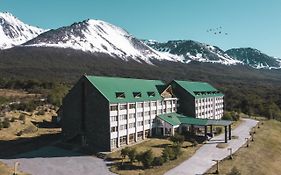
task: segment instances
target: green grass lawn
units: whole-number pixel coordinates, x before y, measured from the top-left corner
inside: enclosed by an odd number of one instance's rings
[[[111,171],[118,174],[125,175],[151,174],[157,175],[161,175],[168,171],[169,170],[177,166],[184,161],[192,156],[201,145],[202,144],[200,144],[195,147],[193,147],[191,143],[187,141],[185,141],[182,146],[182,155],[178,157],[178,159],[164,163],[164,165],[163,166],[155,167],[148,169],[142,169],[142,167],[141,163],[134,163],[132,167],[131,165],[131,170],[120,170],[118,169],[118,165],[115,164],[110,167]],[[129,147],[136,148],[137,152],[143,152],[152,149],[154,157],[161,156],[163,148],[168,145],[172,145],[171,141],[167,139],[152,138],[145,141],[143,142]],[[114,161],[112,162],[118,163],[122,162],[121,155],[120,156],[121,151],[120,150],[109,154],[107,157],[108,159]],[[236,128],[237,126],[243,122],[243,121],[239,120],[239,121],[234,122],[232,129]],[[129,160],[124,160],[124,162],[128,161]]]
[[[234,160],[225,160],[220,163],[220,174],[226,174],[231,171],[234,166],[236,166],[242,175],[277,175],[281,173],[281,136],[280,138],[281,130],[281,122],[273,120],[264,121],[264,125],[260,125],[260,129],[256,129],[256,133],[254,136],[254,142],[251,142],[249,148],[243,147],[238,150],[234,155]],[[208,171],[209,174],[215,172],[215,166]]]
[[[155,167],[148,169],[142,169],[142,167],[140,163],[134,163],[132,167],[133,168],[135,169],[130,170],[119,170],[117,166],[115,165],[111,166],[111,171],[122,175],[132,175],[147,174],[151,174],[158,175],[163,174],[170,169],[171,169],[178,165],[185,160],[192,156],[195,152],[200,146],[200,145],[194,146],[193,148],[191,143],[186,141],[183,143],[182,150],[182,155],[178,157],[178,159],[164,163],[164,165],[163,166]],[[141,152],[145,151],[149,149],[152,149],[154,157],[155,156],[161,156],[162,152],[162,151],[166,145],[172,145],[172,142],[167,139],[163,139],[153,138],[152,139],[148,139],[148,140],[138,144],[132,146],[132,148],[136,148],[137,152]],[[120,162],[122,162],[122,159],[120,159],[120,152],[122,151],[116,151],[106,156],[110,159],[114,160],[115,163]],[[124,160],[127,161],[129,160]]]

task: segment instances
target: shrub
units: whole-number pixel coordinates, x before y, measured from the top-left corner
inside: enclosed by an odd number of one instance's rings
[[[224,120],[232,120],[232,116],[230,112],[225,112],[225,113],[221,119]]]
[[[216,134],[221,134],[222,132],[222,128],[220,127],[216,127],[215,130]]]
[[[170,160],[174,160],[175,159],[175,155],[173,149],[171,147],[167,146],[166,146],[162,152],[162,157],[165,163],[166,162]]]
[[[20,132],[16,133],[17,136],[21,136],[23,133],[23,131],[18,131]]]
[[[182,146],[178,145],[174,147],[173,146],[174,158],[175,159],[177,159],[180,154],[183,153],[181,151],[181,147]]]
[[[135,161],[142,162],[142,153],[139,153],[137,154],[135,159],[137,160]]]
[[[176,145],[182,145],[185,139],[183,135],[176,134],[175,136],[170,137],[170,140]]]
[[[14,117],[13,116],[10,120],[10,122],[15,122],[16,118]]]
[[[10,122],[8,118],[4,118],[3,125],[4,128],[9,128],[10,126]]]
[[[24,125],[26,120],[26,115],[24,114],[20,114],[19,119],[19,120],[23,121]]]
[[[143,155],[139,157],[141,157],[141,161],[145,169],[146,168],[152,167],[151,166],[154,159],[153,154],[151,149],[143,153],[140,153]]]
[[[236,121],[240,120],[240,115],[238,113],[234,113],[232,117],[233,120]]]
[[[164,162],[163,158],[161,157],[154,157],[152,164],[154,166],[162,166]]]
[[[3,127],[3,124],[0,120],[0,131]]]
[[[136,160],[137,152],[135,148],[133,148],[129,150],[128,155],[129,158],[131,163],[135,161]]]
[[[227,175],[241,175],[241,172],[237,169],[238,168],[234,166],[231,170]]]
[[[54,88],[50,91],[47,97],[47,101],[52,104],[56,106],[60,106],[62,104],[62,100],[64,96],[65,96],[68,91],[68,87],[62,84],[56,84]]]
[[[127,158],[125,157],[128,156],[130,150],[129,147],[126,147],[121,150],[121,155],[123,159]]]
[[[19,110],[24,111],[31,112],[36,109],[36,105],[34,101],[31,101],[27,102],[17,103],[10,105],[11,110]]]
[[[191,142],[193,147],[197,146],[198,144],[198,142],[193,138],[191,138],[190,141]]]
[[[44,115],[45,113],[45,111],[43,110],[41,110],[37,112],[36,115]]]

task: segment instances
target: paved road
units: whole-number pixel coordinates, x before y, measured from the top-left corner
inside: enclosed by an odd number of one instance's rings
[[[11,166],[17,161],[20,162],[20,170],[33,175],[114,175],[108,169],[105,162],[101,159],[95,157],[89,156],[84,156],[78,153],[69,151],[54,147],[45,147],[38,150],[23,154],[17,156],[17,158],[11,159],[0,159],[3,162]]]
[[[216,147],[218,140],[222,141],[223,143],[224,139],[224,134],[222,134],[213,138],[206,144],[205,144],[199,149],[196,152],[191,158],[183,162],[183,163],[176,167],[165,173],[165,175],[197,175],[205,173],[206,171],[212,167],[215,163],[215,162],[211,160],[221,160],[228,156],[229,156],[229,151],[226,149],[230,147],[233,149],[233,153],[237,151],[241,146],[245,144],[245,138],[250,136],[249,132],[253,126],[254,127],[257,123],[257,121],[250,119],[242,119],[245,121],[238,126],[238,127],[233,130],[232,135],[239,136],[239,138],[237,139],[233,139],[228,142],[229,147],[222,149],[216,148]]]

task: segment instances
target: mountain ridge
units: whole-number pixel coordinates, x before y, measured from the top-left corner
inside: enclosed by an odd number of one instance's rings
[[[14,47],[50,47],[80,50],[86,52],[97,54],[106,54],[114,58],[118,58],[124,61],[128,61],[133,60],[142,63],[153,64],[153,60],[178,62],[188,64],[193,61],[207,63],[221,64],[229,66],[238,65],[248,65],[256,69],[281,69],[281,59],[274,58],[262,53],[256,49],[240,48],[230,49],[226,51],[223,50],[218,47],[192,40],[173,40],[165,42],[158,42],[154,40],[140,40],[122,28],[101,20],[88,19],[80,22],[76,22],[68,26],[64,26],[56,29],[46,30],[35,27],[25,24],[9,13],[0,13],[0,37],[5,39],[0,41],[0,50],[7,49]]]
[[[43,29],[26,24],[21,21],[10,13],[9,12],[5,12],[1,13],[0,11],[0,39],[1,37],[0,44],[0,49],[7,49],[22,44],[31,39],[34,38],[45,31]]]

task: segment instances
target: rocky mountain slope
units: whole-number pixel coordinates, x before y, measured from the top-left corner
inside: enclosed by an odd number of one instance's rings
[[[31,39],[34,38],[43,32],[44,32],[44,30],[40,28],[28,25],[24,23],[11,14],[7,12],[3,12],[5,13],[0,13],[0,49],[5,49],[13,47],[22,44]]]
[[[250,48],[239,48],[235,49],[231,49],[226,51],[227,54],[236,59],[241,61],[245,64],[249,65],[255,68],[261,68],[272,69],[281,68],[281,60],[277,58],[271,57],[267,55],[256,49]]]
[[[29,41],[24,44],[24,46],[47,47],[70,48],[87,52],[95,53],[96,54],[101,53],[126,60],[132,59],[141,62],[151,63],[151,59],[163,60],[176,61],[182,61],[175,56],[168,56],[157,51],[151,48],[121,28],[100,20],[89,19],[81,22],[75,23],[69,26],[62,27],[57,29],[48,31]]]
[[[145,41],[146,44],[157,50],[165,53],[169,53],[175,55],[183,57],[186,61],[197,61],[201,62],[218,63],[226,65],[232,65],[241,64],[242,62],[231,57],[218,47],[198,42],[190,40],[173,40],[175,41],[170,41],[163,43],[158,42],[154,41]]]

